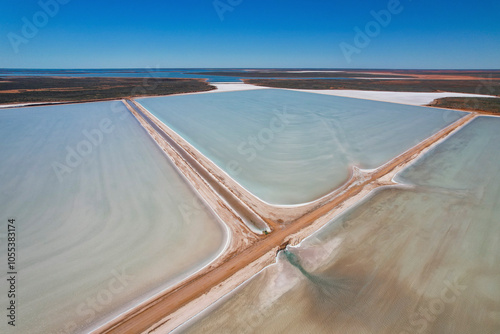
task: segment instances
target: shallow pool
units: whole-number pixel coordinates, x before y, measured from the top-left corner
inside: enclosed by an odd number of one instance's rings
[[[279,254],[277,264],[269,267],[179,330],[184,333],[221,333],[220,327],[228,333],[335,333],[385,334],[434,333],[500,333],[500,168],[500,118],[480,117],[424,156],[398,176],[398,180],[414,187],[394,186],[381,189],[304,241],[301,245]]]
[[[298,204],[312,201],[330,192],[348,180],[351,165],[370,170],[378,167],[464,115],[460,112],[300,92],[276,89],[263,89],[250,91],[201,94],[136,99],[148,110],[188,141],[249,191],[264,201],[274,204]]]
[[[213,259],[221,250],[225,241],[225,230],[213,214],[199,201],[190,187],[177,172],[160,149],[121,102],[103,102],[0,110],[0,184],[0,207],[2,227],[0,232],[2,309],[6,304],[6,278],[7,218],[15,218],[17,238],[17,314],[16,333],[67,333],[87,331],[175,282]],[[0,326],[0,332],[7,333],[7,324],[4,318]]]

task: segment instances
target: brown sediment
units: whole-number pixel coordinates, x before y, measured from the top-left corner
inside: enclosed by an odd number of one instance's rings
[[[295,245],[374,190],[382,186],[393,184],[392,177],[422,154],[474,119],[478,114],[470,113],[395,158],[374,171],[364,172],[354,168],[351,179],[340,188],[316,201],[300,206],[287,207],[283,206],[276,206],[263,202],[248,192],[182,138],[134,101],[129,103],[124,102],[130,111],[153,138],[182,174],[227,226],[230,231],[230,241],[224,252],[210,264],[188,278],[101,327],[95,333],[151,332],[159,329],[164,332],[174,329],[247,280],[268,265],[274,262],[276,253],[285,244]],[[262,218],[272,231],[268,235],[253,233],[241,217],[241,213]]]

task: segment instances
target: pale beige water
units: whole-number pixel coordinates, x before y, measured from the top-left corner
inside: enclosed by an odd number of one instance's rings
[[[0,110],[0,178],[2,187],[0,193],[0,292],[1,307],[6,306],[6,232],[5,225],[8,217],[15,217],[17,221],[18,289],[18,316],[15,333],[54,333],[84,332],[143,300],[207,263],[216,256],[225,243],[225,230],[219,222],[204,205],[197,202],[197,197],[190,187],[171,165],[163,153],[121,102],[104,102],[57,106]],[[73,150],[86,149],[82,141],[89,141],[83,132],[99,129],[102,121],[107,119],[111,131],[95,137],[97,143],[70,172],[62,174],[60,181],[52,166],[55,161],[66,165],[67,146]],[[3,311],[0,333],[15,332],[8,329]]]

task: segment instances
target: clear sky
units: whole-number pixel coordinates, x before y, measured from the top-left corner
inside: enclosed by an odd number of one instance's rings
[[[255,67],[402,68],[500,68],[500,0],[473,1],[455,0],[399,0],[372,1],[352,0],[343,1],[327,0],[174,0],[40,0],[48,6],[42,6],[35,0],[0,0],[0,68],[87,68],[174,67]],[[390,19],[382,14],[378,24],[371,12],[390,13]],[[363,38],[367,27],[372,30]],[[53,5],[57,1],[59,9]]]

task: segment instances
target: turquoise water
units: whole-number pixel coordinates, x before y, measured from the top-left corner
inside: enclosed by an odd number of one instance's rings
[[[444,144],[440,145],[397,176],[397,180],[406,183],[410,183],[425,187],[427,186],[470,191],[479,191],[490,183],[494,183],[500,180],[500,158],[495,149],[500,146],[500,134],[499,127],[500,119],[496,117],[478,117]],[[484,196],[489,199],[497,196]]]
[[[221,333],[221,327],[228,333],[333,333],[390,334],[427,333],[444,334],[467,333],[500,333],[500,168],[500,118],[480,117],[424,156],[398,176],[398,180],[416,186],[410,189],[397,186],[383,188],[375,192],[356,206],[307,239],[299,246],[280,253],[277,264],[269,267],[179,330],[184,333]]]
[[[146,108],[162,121],[182,136],[248,190],[263,200],[273,204],[296,204],[313,201],[337,188],[347,180],[351,166],[369,169],[376,168],[464,115],[458,112],[317,94],[274,89],[250,91],[202,94],[136,99]]]
[[[196,195],[172,166],[159,148],[121,102],[103,102],[42,107],[7,109],[0,111],[0,184],[0,207],[2,226],[0,234],[1,263],[0,284],[2,309],[7,304],[6,291],[6,224],[8,218],[15,217],[17,226],[18,318],[16,333],[60,333],[83,332],[175,282],[210,261],[219,253],[225,242],[224,228],[206,207],[198,201]],[[0,332],[7,333],[5,318],[0,325]]]

